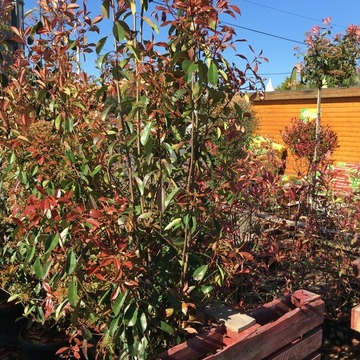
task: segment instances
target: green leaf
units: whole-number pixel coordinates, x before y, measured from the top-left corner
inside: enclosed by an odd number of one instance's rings
[[[121,154],[115,154],[111,156],[108,161],[107,166],[109,168],[116,162],[121,160]]]
[[[67,149],[65,152],[66,155],[72,164],[76,163],[75,162],[75,157],[73,153],[70,149]]]
[[[199,60],[198,63],[198,73],[199,79],[202,83],[206,83],[207,81],[207,76],[208,68],[206,64],[203,61]]]
[[[116,81],[117,80],[127,79],[127,76],[125,72],[123,71],[122,70],[121,66],[116,64],[116,65],[113,66],[111,71],[112,75]]]
[[[99,55],[103,48],[106,42],[108,37],[107,36],[102,38],[97,42],[96,47],[96,54]]]
[[[112,29],[115,39],[119,42],[123,40],[124,40],[125,36],[125,31],[121,24],[118,22],[117,22],[113,25],[113,29]]]
[[[211,63],[208,70],[208,79],[211,85],[216,86],[218,82],[218,70],[216,64],[213,62],[211,62]]]
[[[180,224],[181,222],[181,218],[177,218],[173,220],[165,227],[164,231],[170,230],[172,228]]]
[[[178,193],[179,189],[180,188],[175,188],[171,193],[166,196],[165,201],[165,206],[164,210],[168,207],[175,195]]]
[[[19,181],[23,184],[25,184],[23,185],[27,184],[28,180],[27,175],[26,173],[21,171],[19,174]]]
[[[145,313],[141,313],[141,315],[138,319],[138,323],[142,332],[143,334],[147,328],[147,322],[146,315]]]
[[[193,87],[193,92],[194,96],[198,96],[200,95],[201,87],[200,83],[199,82],[195,82],[194,86]]]
[[[115,332],[119,330],[119,317],[117,317],[113,319],[110,324],[109,328],[109,332],[110,336],[114,336]]]
[[[98,69],[102,70],[101,69],[103,64],[106,60],[109,55],[108,51],[107,53],[104,54],[98,57],[97,61],[97,65]]]
[[[68,299],[70,304],[74,307],[75,307],[78,301],[78,293],[77,288],[78,286],[76,278],[73,278],[70,282],[68,289]]]
[[[27,253],[24,263],[24,268],[26,268],[28,264],[33,258],[35,254],[36,250],[35,246],[32,246],[27,252]]]
[[[120,294],[113,303],[112,305],[112,309],[115,316],[119,316],[117,315],[119,314],[121,309],[124,304],[126,297],[128,293],[127,291],[125,292]]]
[[[142,214],[138,217],[139,221],[141,219],[148,219],[154,216],[155,212],[149,211],[150,212],[146,212]]]
[[[69,38],[69,42],[70,46],[69,44],[69,49],[75,49],[77,46],[78,41],[76,40],[72,40],[72,42]]]
[[[239,119],[243,119],[243,110],[240,105],[234,102],[235,109],[239,117]]]
[[[45,264],[44,263],[43,271],[44,269],[44,274],[42,279],[44,279],[47,275],[51,266],[52,266],[52,262],[51,260],[49,261]]]
[[[137,306],[135,302],[133,302],[127,306],[124,311],[124,315],[123,320],[124,325],[131,327],[135,325],[137,321],[138,310]]]
[[[114,104],[109,105],[102,113],[101,118],[104,121],[106,118],[109,112],[114,108]]]
[[[84,111],[86,111],[86,107],[84,106],[85,105],[79,102],[73,102],[72,104],[77,107],[83,110]]]
[[[22,300],[21,299],[21,295],[19,294],[15,294],[11,295],[8,299],[7,302],[12,302],[18,299]]]
[[[70,232],[70,228],[68,227],[67,227],[61,231],[60,236],[60,246],[63,247],[64,243],[67,239]]]
[[[208,294],[213,290],[213,286],[211,285],[202,285],[201,288],[201,290],[205,296],[206,295]]]
[[[134,177],[136,182],[141,196],[145,195],[144,194],[144,188],[145,190],[143,182],[139,177],[136,176]]]
[[[16,156],[14,152],[12,152],[10,157],[9,162],[10,165],[14,163],[16,160]]]
[[[187,75],[191,75],[193,73],[198,70],[198,64],[195,62],[191,61],[187,59],[182,62],[182,67],[185,72]]]
[[[35,274],[38,278],[43,279],[45,276],[45,272],[43,267],[41,263],[40,257],[38,257],[35,261],[33,267]]]
[[[56,309],[55,312],[55,320],[58,321],[63,315],[63,311],[65,307],[68,303],[68,300],[66,299],[64,301],[63,300]]]
[[[58,130],[60,130],[62,126],[62,118],[60,114],[55,118],[55,128]]]
[[[201,281],[204,277],[208,269],[208,265],[202,265],[194,271],[193,276],[192,276],[194,280],[199,281]]]
[[[138,49],[139,48],[134,47],[132,44],[128,43],[127,45],[126,43],[126,47],[131,51],[134,56],[136,60],[141,61],[141,55]]]
[[[43,89],[38,92],[36,97],[37,101],[41,102],[46,97],[48,93],[48,90]]]
[[[147,124],[142,131],[140,135],[140,141],[143,146],[145,146],[149,139],[150,134],[152,125],[152,122],[148,122]]]
[[[100,171],[102,167],[101,165],[97,165],[94,170],[89,174],[93,177]]]
[[[102,14],[105,18],[109,19],[110,7],[110,5],[109,0],[105,0],[102,2],[101,9]]]
[[[165,332],[171,335],[175,332],[174,331],[172,327],[163,321],[159,321],[158,323],[158,327]]]
[[[72,274],[76,268],[77,262],[75,254],[73,250],[72,248],[68,253],[66,261],[66,265],[65,270],[68,275]]]
[[[182,68],[186,73],[187,71],[187,70],[189,67],[193,62],[191,60],[187,59],[183,61],[182,64]]]
[[[157,25],[149,18],[145,17],[143,17],[143,18],[148,25],[154,30],[156,34],[159,34],[159,29]]]
[[[219,72],[224,80],[227,81],[228,81],[228,76],[226,72],[224,70],[220,69],[219,68]]]
[[[65,121],[65,130],[69,133],[71,133],[73,130],[74,123],[72,118],[67,118]]]
[[[47,239],[45,243],[45,252],[46,254],[51,252],[59,243],[59,235],[57,234],[51,234]]]
[[[194,62],[188,67],[188,68],[186,72],[187,72],[188,75],[190,75],[194,73],[194,72],[198,70],[198,64]]]

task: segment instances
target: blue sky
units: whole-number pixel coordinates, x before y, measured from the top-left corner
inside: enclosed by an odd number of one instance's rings
[[[360,0],[304,0],[300,1],[286,0],[233,0],[233,4],[240,8],[242,15],[235,19],[229,17],[222,20],[234,25],[238,38],[245,38],[248,43],[239,43],[238,52],[250,57],[248,45],[252,46],[256,52],[263,51],[263,55],[269,59],[269,63],[263,62],[259,69],[259,73],[265,78],[271,78],[274,87],[280,84],[290,73],[293,67],[299,60],[295,55],[294,47],[298,46],[304,39],[304,33],[309,30],[315,25],[320,25],[323,18],[332,17],[333,33],[343,33],[348,24],[360,24]],[[93,17],[101,13],[100,8],[101,0],[87,0],[87,5]],[[90,56],[82,65],[87,71],[96,74],[94,57]],[[99,37],[90,39],[95,42],[102,37],[111,33],[111,27],[103,25],[102,32]],[[31,8],[36,4],[36,0],[25,0],[25,8]],[[239,58],[228,59],[236,61],[241,69],[242,64]]]

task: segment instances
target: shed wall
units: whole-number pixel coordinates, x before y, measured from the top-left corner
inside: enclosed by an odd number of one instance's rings
[[[333,153],[333,160],[338,164],[349,164],[354,165],[360,163],[360,88],[344,88],[322,89],[321,112],[322,116],[320,121],[325,125],[330,125],[333,130],[337,133],[339,142],[339,148]],[[316,109],[317,99],[317,90],[304,90],[300,91],[282,91],[265,93],[265,100],[254,100],[254,108],[260,119],[260,125],[258,130],[258,134],[263,136],[272,138],[276,142],[283,144],[281,133],[285,126],[290,124],[291,119],[295,117],[299,117],[302,109]],[[296,175],[297,172],[294,160],[290,154],[286,172],[287,175]]]

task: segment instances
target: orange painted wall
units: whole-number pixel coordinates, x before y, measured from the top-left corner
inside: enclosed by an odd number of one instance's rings
[[[337,133],[339,142],[339,148],[333,153],[333,160],[336,162],[354,164],[360,164],[360,88],[342,88],[322,89],[322,98],[321,105],[322,119],[321,117],[322,124],[328,124]],[[255,100],[253,104],[254,108],[260,120],[260,125],[258,130],[258,134],[263,136],[272,138],[276,142],[283,143],[280,132],[290,123],[291,118],[300,116],[301,109],[316,109],[317,97],[317,90],[301,90],[297,91],[279,91],[265,93],[265,100]],[[289,175],[296,175],[294,161],[290,155],[286,173]]]

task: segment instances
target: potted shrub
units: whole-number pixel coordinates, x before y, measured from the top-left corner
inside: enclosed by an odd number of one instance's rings
[[[0,345],[5,347],[14,346],[18,345],[18,341],[19,331],[24,322],[21,319],[23,311],[22,305],[9,300],[9,294],[1,288],[0,290]]]

